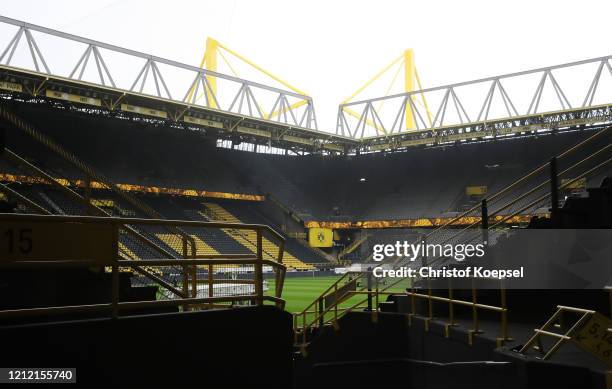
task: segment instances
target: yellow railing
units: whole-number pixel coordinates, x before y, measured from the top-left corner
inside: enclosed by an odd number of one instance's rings
[[[120,311],[126,309],[174,306],[189,310],[218,307],[223,303],[245,302],[258,305],[270,302],[283,309],[285,300],[281,299],[286,269],[283,264],[284,238],[267,225],[129,218],[80,216],[0,214],[0,224],[4,230],[28,229],[29,245],[37,250],[20,251],[10,246],[0,246],[0,268],[31,268],[73,266],[110,268],[112,296],[110,303],[101,304],[6,310],[0,312],[0,318],[48,315],[97,311],[109,312],[112,317],[117,317]],[[220,254],[198,255],[186,236],[183,237],[183,258],[130,260],[120,259],[118,247],[122,229],[128,226],[218,229],[225,228],[256,231],[257,249],[254,254]],[[131,302],[119,302],[119,268],[130,268],[139,273],[145,273],[144,269],[169,267],[180,269],[181,283],[179,288],[162,279],[153,279],[158,286],[166,289],[178,297],[167,300]],[[53,234],[62,234],[71,225],[74,229],[75,224],[79,231],[94,231],[89,235],[78,236],[86,243],[77,242],[64,254],[56,248],[59,243],[53,240]],[[227,295],[215,295],[215,284],[231,284],[253,285],[253,292]],[[276,260],[263,260],[262,241],[264,234],[278,242],[279,251]],[[239,267],[249,276],[241,279],[221,277],[214,269],[219,266]],[[275,288],[271,295],[264,294],[264,266],[270,266],[275,274]],[[206,296],[198,297],[198,286],[203,284],[208,286]],[[105,235],[105,240],[95,233],[102,228],[113,233]],[[197,272],[198,268],[208,269],[206,273]],[[95,245],[101,241],[105,243],[105,247]],[[110,253],[107,257],[99,252]]]
[[[435,295],[431,287],[426,288],[424,293],[418,293],[413,287],[401,292],[389,290],[398,285],[403,279],[399,279],[380,289],[379,279],[364,272],[354,272],[343,275],[338,282],[334,283],[313,302],[301,312],[294,314],[294,342],[304,348],[308,343],[309,332],[327,325],[338,327],[338,319],[345,314],[360,309],[366,309],[372,313],[372,319],[376,322],[380,297],[392,295],[410,297],[410,311],[407,315],[410,325],[414,316],[421,316],[425,323],[425,329],[429,330],[430,321],[434,319],[434,303],[446,303],[447,309],[445,319],[445,336],[450,337],[450,328],[458,325],[455,312],[456,306],[464,306],[471,307],[471,327],[468,331],[468,344],[472,345],[474,335],[481,333],[479,310],[496,312],[500,314],[500,332],[496,342],[501,345],[510,339],[508,332],[508,311],[506,293],[503,282],[500,286],[500,302],[499,306],[478,303],[478,293],[476,288],[471,289],[471,301],[462,300],[454,298],[454,290],[449,283],[447,297]],[[350,281],[362,280],[361,286],[355,290],[351,290],[338,294],[340,283]],[[425,312],[420,312],[416,305],[417,300],[425,300]],[[335,295],[333,303],[324,308],[323,303],[327,297]],[[341,306],[353,297],[366,296],[362,300]]]
[[[575,335],[589,320],[596,312],[591,310],[559,305],[556,311],[541,328],[534,329],[534,334],[523,346],[518,353],[525,354],[532,348],[538,351],[541,355],[541,359],[546,360],[553,356],[561,346],[566,342],[572,340]],[[562,317],[564,313],[573,313],[578,315],[578,319],[562,334],[551,331],[552,327],[559,328],[563,327],[558,322],[562,321]],[[555,339],[556,341],[548,351],[545,350],[540,337],[547,336]],[[611,330],[605,329],[603,330],[607,332]]]
[[[548,161],[491,196],[487,197],[488,204],[503,197],[502,196],[509,193],[532,178],[544,172],[550,166]],[[607,127],[579,143],[573,146],[557,156],[557,160],[567,157],[586,145],[603,136],[610,134],[612,127]],[[458,222],[466,217],[471,213],[479,211],[481,205],[475,205],[475,206],[447,221],[431,232],[427,237],[431,236],[443,229],[448,227],[457,226]],[[538,190],[550,181],[547,180],[531,190],[522,196],[515,198],[511,201],[512,204],[535,191],[536,187]],[[561,174],[566,173],[576,166],[593,157],[593,155],[589,155],[586,159],[563,171]],[[496,214],[508,208],[511,204],[506,205],[488,216],[496,216]],[[483,219],[479,218],[465,228],[473,227],[481,223]],[[504,215],[502,221],[497,223],[502,223],[521,212],[510,215]],[[572,183],[569,182],[564,185],[568,186]]]
[[[547,162],[486,199],[489,203],[502,202],[492,213],[487,213],[482,204],[478,205],[446,221],[423,237],[426,242],[442,239],[437,243],[445,244],[461,237],[467,243],[474,239],[484,237],[482,232],[502,227],[514,217],[547,201],[551,196],[551,192],[546,191],[546,185],[551,185],[551,178],[543,181],[532,187],[528,187],[518,194],[512,193],[546,173],[547,168],[551,168],[551,176],[556,179],[572,171],[573,177],[556,186],[557,190],[567,188],[575,182],[593,174],[612,163],[612,158],[608,156],[612,146],[609,142],[596,151],[588,150],[588,154],[572,164],[561,172],[556,172],[552,167],[553,162]],[[400,277],[380,289],[376,278],[374,290],[368,290],[367,285],[362,285],[359,290],[348,291],[342,296],[336,296],[335,303],[323,310],[322,303],[325,298],[338,291],[348,278],[366,280],[367,272],[352,272],[344,275],[302,311],[294,314],[295,342],[303,346],[308,343],[308,335],[313,329],[330,324],[337,325],[338,318],[350,311],[366,307],[377,313],[379,296],[393,294],[410,296],[413,303],[418,299],[426,299],[428,309],[425,317],[427,324],[433,317],[433,302],[448,303],[447,335],[450,327],[456,324],[454,318],[454,305],[472,306],[472,328],[468,330],[470,344],[474,334],[480,333],[478,310],[486,310],[500,313],[500,334],[497,338],[499,345],[509,339],[507,318],[506,291],[502,284],[499,289],[500,295],[500,305],[494,306],[477,303],[477,289],[472,288],[472,301],[466,301],[453,299],[453,289],[449,285],[447,297],[433,295],[428,281],[424,289],[427,293],[417,293],[413,290],[391,292],[391,289],[408,280]],[[607,127],[558,155],[555,160],[563,160],[594,141],[604,139],[612,134],[612,127]],[[348,307],[340,307],[348,298],[365,294],[366,298]],[[438,262],[443,258],[433,258],[426,263],[430,266]],[[520,207],[505,215],[501,215],[502,211],[513,209],[510,207]],[[420,314],[415,311],[414,303],[408,316]],[[467,218],[474,219],[467,226],[462,222]],[[443,234],[445,228],[451,232],[450,237]],[[469,231],[475,232],[471,237],[463,235]],[[399,258],[393,265],[401,266]],[[508,194],[513,197],[503,203]],[[376,299],[376,304],[372,307],[372,299]],[[603,158],[599,163],[597,158]]]

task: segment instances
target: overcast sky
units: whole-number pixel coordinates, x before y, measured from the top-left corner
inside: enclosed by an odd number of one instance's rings
[[[114,0],[83,1],[61,0],[47,1],[21,0],[0,2],[0,14],[48,27],[195,65],[199,64],[207,35],[215,38],[313,96],[321,129],[333,131],[338,104],[368,78],[408,47],[415,50],[417,67],[425,88],[521,70],[612,54],[610,20],[612,2],[608,1],[451,1],[312,1],[199,0],[195,1]],[[4,43],[11,37],[0,37]],[[253,78],[247,73],[239,76]]]

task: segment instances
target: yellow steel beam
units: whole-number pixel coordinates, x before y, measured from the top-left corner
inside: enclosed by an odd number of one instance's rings
[[[308,100],[301,100],[281,110],[279,110],[275,111],[270,114],[264,113],[265,119],[270,119],[281,114],[292,110],[298,108],[303,105],[308,103]]]
[[[212,38],[207,38],[205,48],[204,54],[200,63],[200,68],[217,72],[217,58],[219,42]],[[215,98],[212,95],[217,96],[217,83],[216,77],[207,75],[206,78],[210,86],[210,90],[205,87],[208,105],[213,108],[218,108],[215,102]],[[187,97],[187,101],[191,101],[195,93],[196,97],[194,101],[198,101],[201,96],[198,97],[196,87],[198,83],[194,83],[189,92]]]
[[[397,69],[386,91],[385,92],[385,96],[387,96],[390,94],[391,90],[397,79],[402,69],[402,63],[401,62]],[[380,112],[385,102],[385,100],[381,100],[378,107],[378,111]]]
[[[414,91],[415,72],[414,53],[413,49],[408,49],[403,52],[404,64],[404,91],[407,93]],[[415,129],[415,123],[411,108],[407,105],[405,109],[406,130]]]
[[[231,49],[212,38],[207,38],[205,52],[200,64],[200,67],[208,70],[217,71],[218,56],[221,56],[222,60],[226,63],[232,73],[238,77],[237,73],[223,53],[222,49],[278,82],[295,92],[303,95],[307,95],[305,92],[293,86],[279,77],[273,74]],[[265,119],[269,119],[308,103],[308,100],[302,100],[282,110],[278,110],[270,114],[266,113],[259,105],[259,107]],[[207,92],[209,104],[215,105],[212,94],[216,95],[217,89],[216,77],[212,76],[206,76],[212,90]],[[198,96],[194,84],[188,95],[188,100],[192,99],[194,93],[196,93],[195,101],[199,100],[202,95]]]
[[[222,58],[225,63],[230,69],[231,72],[237,77],[239,77],[238,73],[235,70],[227,59],[225,55],[224,56],[223,51],[219,50],[218,55]],[[254,103],[256,104],[260,112],[262,112],[263,116],[264,119],[268,119],[268,114],[264,111],[259,103],[255,101]]]
[[[422,90],[421,82],[416,69],[414,58],[414,51],[411,49],[407,49],[400,56],[396,58],[359,88],[350,96],[343,101],[342,104],[347,103],[377,80],[390,69],[395,65],[399,63],[399,67],[395,73],[387,90],[385,96],[388,95],[398,76],[400,71],[404,68],[404,92],[408,93],[415,91],[415,81],[419,89]],[[410,130],[416,128],[414,115],[408,104],[405,109],[405,129]],[[424,94],[420,93],[422,104],[425,108],[430,126],[432,126],[432,115],[430,111]],[[371,120],[366,120],[367,124],[375,128],[378,132],[387,134],[385,130]],[[342,109],[352,116],[361,119],[361,115],[347,108]],[[384,103],[384,99],[378,106],[378,112]],[[415,101],[414,96],[410,96]]]
[[[230,69],[230,71],[235,75],[233,76],[239,77],[238,74],[232,66],[225,56],[222,51],[218,51],[218,53],[221,57],[225,63]]]
[[[277,76],[264,69],[260,66],[251,61],[245,57],[227,47],[216,41],[218,47],[226,51],[249,65],[290,89],[296,93],[301,94],[307,96],[307,93],[293,86],[284,80]]]
[[[301,106],[309,102],[306,100],[302,100],[297,102],[282,110],[278,110],[270,114],[264,111],[258,102],[257,104],[263,114],[265,119],[270,119],[275,117],[281,114],[300,107]],[[225,63],[230,69],[231,72],[237,77],[239,77],[238,73],[237,73],[220,49],[217,54],[222,58]]]
[[[206,44],[206,48],[204,56],[204,60],[206,65],[206,69],[217,72],[217,51],[219,46],[219,42],[211,38],[207,38]],[[212,95],[217,96],[217,83],[216,77],[207,75],[206,76],[210,86],[210,90],[206,88],[207,98],[208,104],[213,108],[220,108],[216,106],[215,99]]]
[[[200,69],[205,69],[215,71],[217,71],[217,45],[215,45],[215,40],[211,38],[206,38],[206,44],[204,47],[204,54],[200,63]],[[201,97],[197,96],[198,91],[196,89],[198,83],[194,83],[189,91],[187,95],[187,101],[191,101],[195,92],[196,96],[194,101],[198,101]],[[217,80],[213,77],[206,77],[209,83],[212,88],[214,84],[214,93],[217,94]],[[214,104],[214,99],[211,99],[209,94],[209,100]],[[208,61],[207,60],[214,57],[215,58]]]
[[[370,79],[363,85],[359,88],[351,95],[343,101],[342,102],[343,105],[351,100],[365,89],[375,81],[381,77],[384,73],[399,61],[403,58],[403,56],[399,56],[386,66],[374,76]]]

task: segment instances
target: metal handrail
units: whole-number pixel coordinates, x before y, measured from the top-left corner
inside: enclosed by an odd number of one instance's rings
[[[215,303],[241,301],[247,300],[254,301],[259,305],[263,305],[264,301],[272,301],[280,308],[284,308],[284,301],[281,297],[286,269],[282,262],[284,238],[269,226],[258,224],[244,224],[194,221],[112,217],[9,214],[1,213],[0,222],[8,222],[12,221],[27,222],[86,223],[112,225],[118,230],[124,226],[133,224],[199,227],[204,228],[222,228],[251,229],[257,232],[257,250],[256,254],[201,255],[177,259],[121,260],[118,251],[106,265],[112,268],[112,296],[111,303],[70,307],[52,307],[4,311],[0,311],[0,318],[24,315],[45,315],[57,313],[84,312],[94,310],[111,310],[112,317],[117,317],[120,309],[159,306],[182,306],[186,309],[195,304],[207,304],[212,308]],[[128,303],[119,302],[119,268],[129,267],[141,273],[144,268],[153,266],[179,266],[185,270],[183,281],[183,293],[161,280],[157,280],[158,284],[178,294],[180,298],[167,301],[132,302]],[[214,265],[253,265],[254,279],[251,283],[255,285],[255,293],[251,295],[239,295],[214,297],[212,284],[216,282],[213,275]],[[0,267],[87,266],[97,264],[89,260],[74,260],[48,261],[34,258],[33,260],[21,260],[5,263],[0,262]],[[278,261],[263,259],[261,248],[263,231],[267,232],[279,242],[280,251]],[[265,296],[263,289],[263,265],[274,267],[276,275],[276,287],[274,296]],[[197,283],[209,283],[209,297],[197,298]],[[208,266],[208,280],[197,280],[196,266]],[[119,234],[115,233],[115,245],[118,245]],[[189,298],[189,288],[190,284],[193,289]]]
[[[549,162],[547,162],[500,191],[485,200],[489,202],[495,199],[506,193],[519,184],[524,182],[549,166]],[[530,195],[551,181],[548,179],[493,212],[489,214],[489,218],[499,214],[502,211],[515,204],[522,199]],[[604,129],[560,154],[556,158],[563,158],[570,154],[612,128],[611,126]],[[503,224],[508,220],[533,206],[548,197],[548,193],[535,201],[520,209],[508,215],[503,215],[502,219],[492,226],[490,228]],[[560,176],[574,169],[585,162],[592,159],[610,147],[610,145],[606,145],[601,149],[595,152],[556,175]],[[428,234],[425,238],[426,240],[440,230],[451,224],[455,221],[480,208],[482,205],[476,205],[469,210]],[[567,186],[610,162],[610,159],[604,162],[560,186],[562,188]],[[457,233],[441,242],[444,243],[454,239],[482,222],[482,220],[478,220],[473,223],[463,228]]]
[[[552,357],[556,352],[566,341],[571,340],[575,333],[580,329],[582,325],[596,313],[597,311],[585,309],[560,305],[558,305],[556,311],[546,322],[543,326],[534,330],[534,335],[517,351],[521,354],[526,355],[527,351],[531,348],[533,344],[537,342],[541,344],[540,335],[545,335],[551,337],[556,338],[556,341],[552,347],[546,352],[540,348],[539,350],[542,354],[541,359],[546,360]],[[563,334],[553,332],[546,330],[551,326],[567,311],[580,315],[580,316],[570,328]]]
[[[509,202],[488,215],[489,219],[497,215],[502,218],[488,228],[490,229],[502,225],[512,218],[519,215],[526,210],[533,207],[550,196],[548,192],[520,209],[509,214],[502,215],[498,215],[502,211],[517,203],[521,200],[534,193],[539,189],[543,188],[547,184],[551,182],[549,178],[538,185]],[[612,162],[612,158],[609,159],[586,171],[559,186],[560,190],[583,178]],[[607,144],[605,147],[595,152],[559,173],[556,175],[559,177],[595,157],[612,146]],[[456,238],[477,225],[482,223],[481,219],[469,225],[464,227],[460,231],[443,241],[442,244],[446,243]],[[550,163],[546,163],[543,167],[548,167]]]
[[[338,301],[323,311],[319,311],[317,304],[328,292],[339,287],[345,278],[346,273],[301,312],[295,314],[294,322],[296,331],[302,330],[303,343],[306,343],[306,329],[325,321],[325,315],[334,309],[334,322],[337,318]],[[502,302],[501,307],[489,307],[476,303],[476,289],[473,290],[474,302],[458,302],[452,298],[452,288],[449,287],[449,298],[429,295],[421,295],[408,292],[405,293],[417,298],[427,298],[431,311],[432,301],[445,301],[449,303],[449,312],[451,312],[454,304],[472,305],[474,309],[474,326],[477,330],[477,308],[494,310],[502,313],[502,336],[497,340],[503,343],[507,338],[507,311],[505,297],[505,291],[502,287]],[[543,171],[550,166],[550,162],[543,164],[506,187],[489,197],[487,201],[499,199],[505,194]],[[612,127],[607,127],[557,155],[557,159],[565,158],[587,144],[609,132]],[[514,204],[545,186],[551,180],[548,179],[509,202],[487,216],[488,220]],[[561,172],[556,174],[558,177],[571,171],[602,154],[612,146],[608,144],[578,161]],[[374,292],[368,291],[350,291],[345,294],[350,296],[364,294],[377,296],[381,294],[403,294],[401,293],[391,293],[387,291],[406,279],[399,278],[383,288]],[[583,172],[570,180],[559,185],[560,189],[568,186],[580,179],[592,174],[599,169],[612,162],[612,158],[610,158]],[[519,210],[508,215],[503,215],[502,219],[488,228],[492,229],[504,223],[508,220],[551,196],[547,193]],[[429,239],[440,230],[452,224],[461,218],[479,209],[482,205],[478,205],[454,218],[425,236],[425,239]],[[456,238],[483,221],[479,220],[462,229],[442,242],[447,242]],[[343,315],[366,302],[367,298],[349,308],[342,310]],[[315,313],[315,319],[308,323],[306,315]],[[298,317],[302,318],[302,326],[298,326]],[[440,258],[429,261],[429,265],[437,262]],[[356,273],[358,277],[363,277],[364,273]],[[451,315],[451,325],[453,320]],[[314,306],[314,310],[310,309]],[[296,334],[296,342],[298,338]]]
[[[7,159],[16,164],[26,168],[45,181],[53,186],[64,194],[73,199],[78,203],[82,204],[90,210],[102,216],[111,216],[106,211],[96,205],[92,204],[79,194],[72,190],[72,189],[61,184],[54,178],[39,168],[8,149],[5,149],[3,154]],[[173,255],[162,247],[159,246],[138,231],[127,225],[123,227],[141,242],[150,248],[162,255],[172,257]],[[193,251],[195,248],[195,241],[192,239],[188,239]],[[187,239],[184,235],[183,239]],[[2,110],[0,107],[0,113]]]
[[[299,313],[294,314],[294,342],[298,345],[301,336],[301,346],[306,346],[308,329],[316,327],[331,322],[337,327],[340,314],[344,315],[360,307],[370,299],[374,298],[378,307],[379,296],[390,295],[401,295],[410,296],[412,300],[411,311],[408,315],[411,322],[411,317],[417,315],[414,302],[415,298],[427,300],[428,304],[428,312],[425,317],[427,330],[430,322],[433,318],[433,302],[448,302],[448,322],[445,326],[446,336],[449,337],[449,328],[456,325],[454,311],[455,305],[472,307],[472,328],[468,332],[468,344],[473,344],[473,335],[481,333],[478,309],[493,311],[500,313],[500,335],[497,339],[498,344],[501,345],[510,339],[508,335],[508,309],[506,303],[506,291],[503,287],[503,281],[501,281],[500,296],[500,306],[478,303],[476,289],[472,287],[472,301],[453,299],[453,288],[449,285],[449,296],[445,297],[433,295],[431,288],[424,294],[406,290],[401,293],[389,291],[390,288],[398,284],[403,278],[383,289],[378,289],[378,279],[376,281],[374,290],[366,290],[365,287],[356,291],[348,291],[343,295],[337,298],[335,302],[320,312],[317,308],[313,311],[306,309]],[[338,306],[351,297],[365,295],[366,297],[348,307],[342,308]],[[314,317],[311,321],[307,321],[307,315],[314,313]],[[325,320],[326,316],[333,312],[333,318]],[[372,312],[374,315],[378,312],[378,308],[374,308]],[[302,326],[298,321],[298,317],[302,317]],[[338,289],[332,285],[330,289]]]
[[[48,210],[31,200],[4,184],[0,182],[0,192],[4,193],[8,196],[10,196],[16,199],[23,204],[28,207],[39,212],[39,213],[44,214],[50,215],[51,214]]]
[[[488,227],[489,230],[505,224],[507,221],[520,214],[526,210],[535,206],[539,203],[547,199],[551,194],[546,193],[511,214],[503,215],[501,219],[494,224]],[[573,183],[591,174],[612,162],[612,157],[606,160],[566,182],[560,185],[559,190],[569,186]],[[499,212],[515,204],[528,195],[533,193],[541,187],[550,182],[550,179],[549,179],[512,201],[508,203],[501,208],[489,215],[489,218],[495,215]],[[603,148],[591,154],[586,158],[580,161],[558,174],[560,176],[597,155],[612,146],[608,145]],[[455,234],[441,242],[442,245],[458,237],[475,226],[481,223],[483,221],[478,221],[460,230]],[[429,265],[433,265],[443,258],[438,257],[429,262]],[[478,237],[473,237],[464,243],[470,243]]]
[[[171,225],[189,227],[218,228],[216,229],[227,228],[258,230],[267,231],[279,241],[284,241],[284,237],[269,226],[261,224],[231,223],[223,222],[213,222],[184,220],[162,219],[134,218],[126,218],[110,216],[110,217],[87,216],[65,215],[56,215],[12,214],[0,213],[0,220],[4,220],[17,217],[27,220],[49,220],[50,217],[57,221],[70,222],[88,222],[106,224],[110,223],[119,225],[130,224],[159,225]]]
[[[0,107],[0,114],[17,128],[23,131],[83,172],[89,179],[94,178],[125,200],[152,218],[160,218],[159,214],[129,194],[122,190],[101,174],[41,132],[4,107]],[[93,210],[101,216],[110,216],[107,212],[95,205],[69,188],[60,185],[58,181],[40,169],[6,149],[5,154],[11,159],[25,166],[80,203],[84,204],[88,210]],[[129,225],[123,227],[139,241],[163,256],[174,257],[171,253],[158,245]],[[183,240],[183,256],[187,255],[189,245],[193,255],[196,250],[195,240],[176,227],[174,232]],[[140,272],[156,282],[160,282],[162,279],[141,268]],[[167,287],[174,292],[173,288]],[[182,298],[186,296],[179,294]]]
[[[582,178],[583,178],[608,164],[612,163],[612,157],[611,157],[601,163],[590,169],[577,176],[569,181],[568,181],[563,184],[561,184],[559,188],[564,188],[568,186]],[[510,218],[519,214],[525,210],[548,198],[551,195],[547,193],[530,203],[526,206],[510,215],[507,215],[506,218]],[[502,221],[495,224],[490,227],[491,228],[498,226]]]
[[[253,299],[253,295],[236,295],[234,296],[191,298],[184,298],[172,300],[143,301],[131,302],[119,302],[113,303],[70,306],[35,308],[4,310],[0,311],[0,319],[19,317],[46,316],[65,314],[72,314],[93,312],[106,311],[119,311],[123,309],[133,309],[163,307],[176,307],[185,305],[226,302],[238,302]],[[285,300],[272,296],[268,296],[264,295],[261,300],[273,302],[284,307]],[[117,318],[117,313],[112,315]]]
[[[548,161],[506,187],[487,198],[487,201],[490,202],[513,189],[530,178],[543,171],[549,166]],[[603,134],[612,129],[612,125],[597,132],[588,138],[571,147],[560,154],[556,157],[559,159],[563,158],[571,154],[580,148],[596,139]],[[431,236],[437,231],[447,227],[463,217],[479,209],[481,205],[476,205],[440,226],[427,235],[426,238]]]
[[[339,284],[344,280],[350,275],[356,275],[358,279],[359,278],[363,276],[363,272],[347,272],[344,274],[324,291],[310,304],[301,311],[302,312],[297,313],[297,315],[301,315],[305,314],[308,310],[314,306],[316,306],[317,302],[327,295],[327,294],[333,290],[335,285]]]
[[[0,115],[16,127],[24,132],[84,173],[89,178],[93,178],[133,206],[152,218],[161,218],[161,215],[129,193],[123,190],[102,174],[67,150],[45,134],[40,131],[32,125],[22,119],[13,112],[3,107],[0,107]],[[55,179],[36,167],[30,164],[26,161],[19,161],[25,164],[31,169],[34,168],[38,173],[43,175],[49,181],[55,184]],[[192,247],[195,247],[195,241],[181,230],[172,232],[189,241]],[[86,205],[91,208],[97,208],[98,212],[106,214],[106,212],[99,208],[87,203]],[[20,158],[15,154],[6,149],[7,154],[12,158]],[[83,201],[82,197],[77,195]]]

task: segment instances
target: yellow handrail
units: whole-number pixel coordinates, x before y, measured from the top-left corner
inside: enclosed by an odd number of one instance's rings
[[[281,297],[286,268],[282,263],[284,244],[284,238],[267,225],[193,221],[108,217],[13,214],[0,214],[0,221],[6,225],[14,224],[18,225],[29,222],[45,222],[54,225],[80,223],[111,226],[115,231],[112,235],[113,247],[119,247],[119,229],[131,225],[214,228],[254,229],[258,236],[256,254],[234,254],[220,255],[216,254],[198,255],[194,252],[190,253],[185,249],[183,259],[156,259],[130,260],[120,259],[119,251],[112,257],[104,260],[103,266],[111,267],[112,274],[112,294],[111,303],[65,307],[51,307],[0,311],[0,318],[17,316],[46,315],[110,310],[112,317],[117,317],[121,309],[127,309],[160,306],[182,306],[185,310],[203,303],[213,307],[214,303],[244,301],[254,301],[260,306],[266,301],[273,301],[280,309],[284,308],[284,301]],[[161,280],[157,280],[158,284],[181,297],[167,301],[119,302],[119,268],[131,268],[142,273],[144,268],[156,267],[177,266],[184,268],[182,291]],[[254,280],[247,279],[245,283],[254,284],[256,293],[225,296],[214,296],[212,285],[226,280],[214,279],[213,265],[253,265]],[[13,267],[33,267],[48,266],[57,267],[102,265],[89,260],[76,259],[62,260],[52,260],[38,256],[46,254],[38,252],[30,252],[26,257],[0,262],[0,268]],[[276,261],[264,260],[262,256],[262,236],[264,231],[271,235],[273,239],[278,241],[279,255]],[[263,287],[263,265],[272,267],[276,274],[276,288],[273,296],[266,296]],[[198,283],[208,283],[209,297],[197,298],[197,287]],[[196,266],[208,266],[208,280],[198,280]],[[192,297],[188,297],[190,285],[192,289]]]
[[[505,295],[505,290],[501,287],[502,297],[501,307],[489,306],[476,303],[476,290],[473,288],[473,301],[469,302],[452,299],[452,288],[449,287],[449,297],[432,296],[430,291],[427,295],[412,292],[398,293],[417,298],[424,298],[428,300],[430,312],[428,316],[432,317],[431,310],[433,301],[448,302],[449,306],[449,315],[453,324],[453,305],[469,305],[473,307],[474,323],[474,328],[471,334],[478,332],[478,320],[477,309],[484,309],[496,311],[502,313],[502,334],[498,341],[503,343],[507,338],[507,311]],[[349,273],[347,273],[333,284],[329,288],[302,311],[295,315],[295,331],[302,331],[303,343],[306,343],[306,331],[321,322],[326,323],[325,316],[334,309],[334,321],[336,321],[338,308],[341,299],[337,298],[335,302],[324,309],[318,309],[316,304],[323,299],[329,291],[338,289]],[[499,199],[505,194],[543,171],[548,167],[550,163],[545,163],[491,196],[488,201]],[[373,291],[364,291],[365,285],[358,291],[347,291],[345,295],[352,296],[363,295],[376,297],[387,294],[397,294],[388,291],[406,279],[399,278],[380,290]],[[564,158],[607,133],[612,127],[607,127],[561,153],[556,158]],[[551,180],[546,180],[509,202],[490,214],[489,217],[493,217],[522,199],[534,193],[545,186]],[[503,216],[501,220],[488,228],[493,228],[503,224],[508,220],[549,197],[548,193],[525,205],[519,210]],[[612,162],[612,157],[585,171],[560,185],[561,189],[568,186],[580,179],[592,174],[599,169]],[[557,174],[559,176],[570,171],[602,154],[612,146],[609,144],[594,152]],[[477,205],[450,220],[426,235],[425,239],[428,239],[442,229],[451,225],[475,210],[479,209],[481,205]],[[464,228],[442,242],[447,242],[459,236],[482,222],[479,217],[478,220]],[[343,315],[367,301],[367,298],[348,308],[342,309]],[[314,313],[314,319],[309,322],[306,317]],[[363,278],[365,273],[357,273],[356,278]],[[300,327],[298,317],[302,318],[303,323]],[[436,262],[439,258],[434,260],[431,264]],[[314,310],[310,309],[315,306]]]

